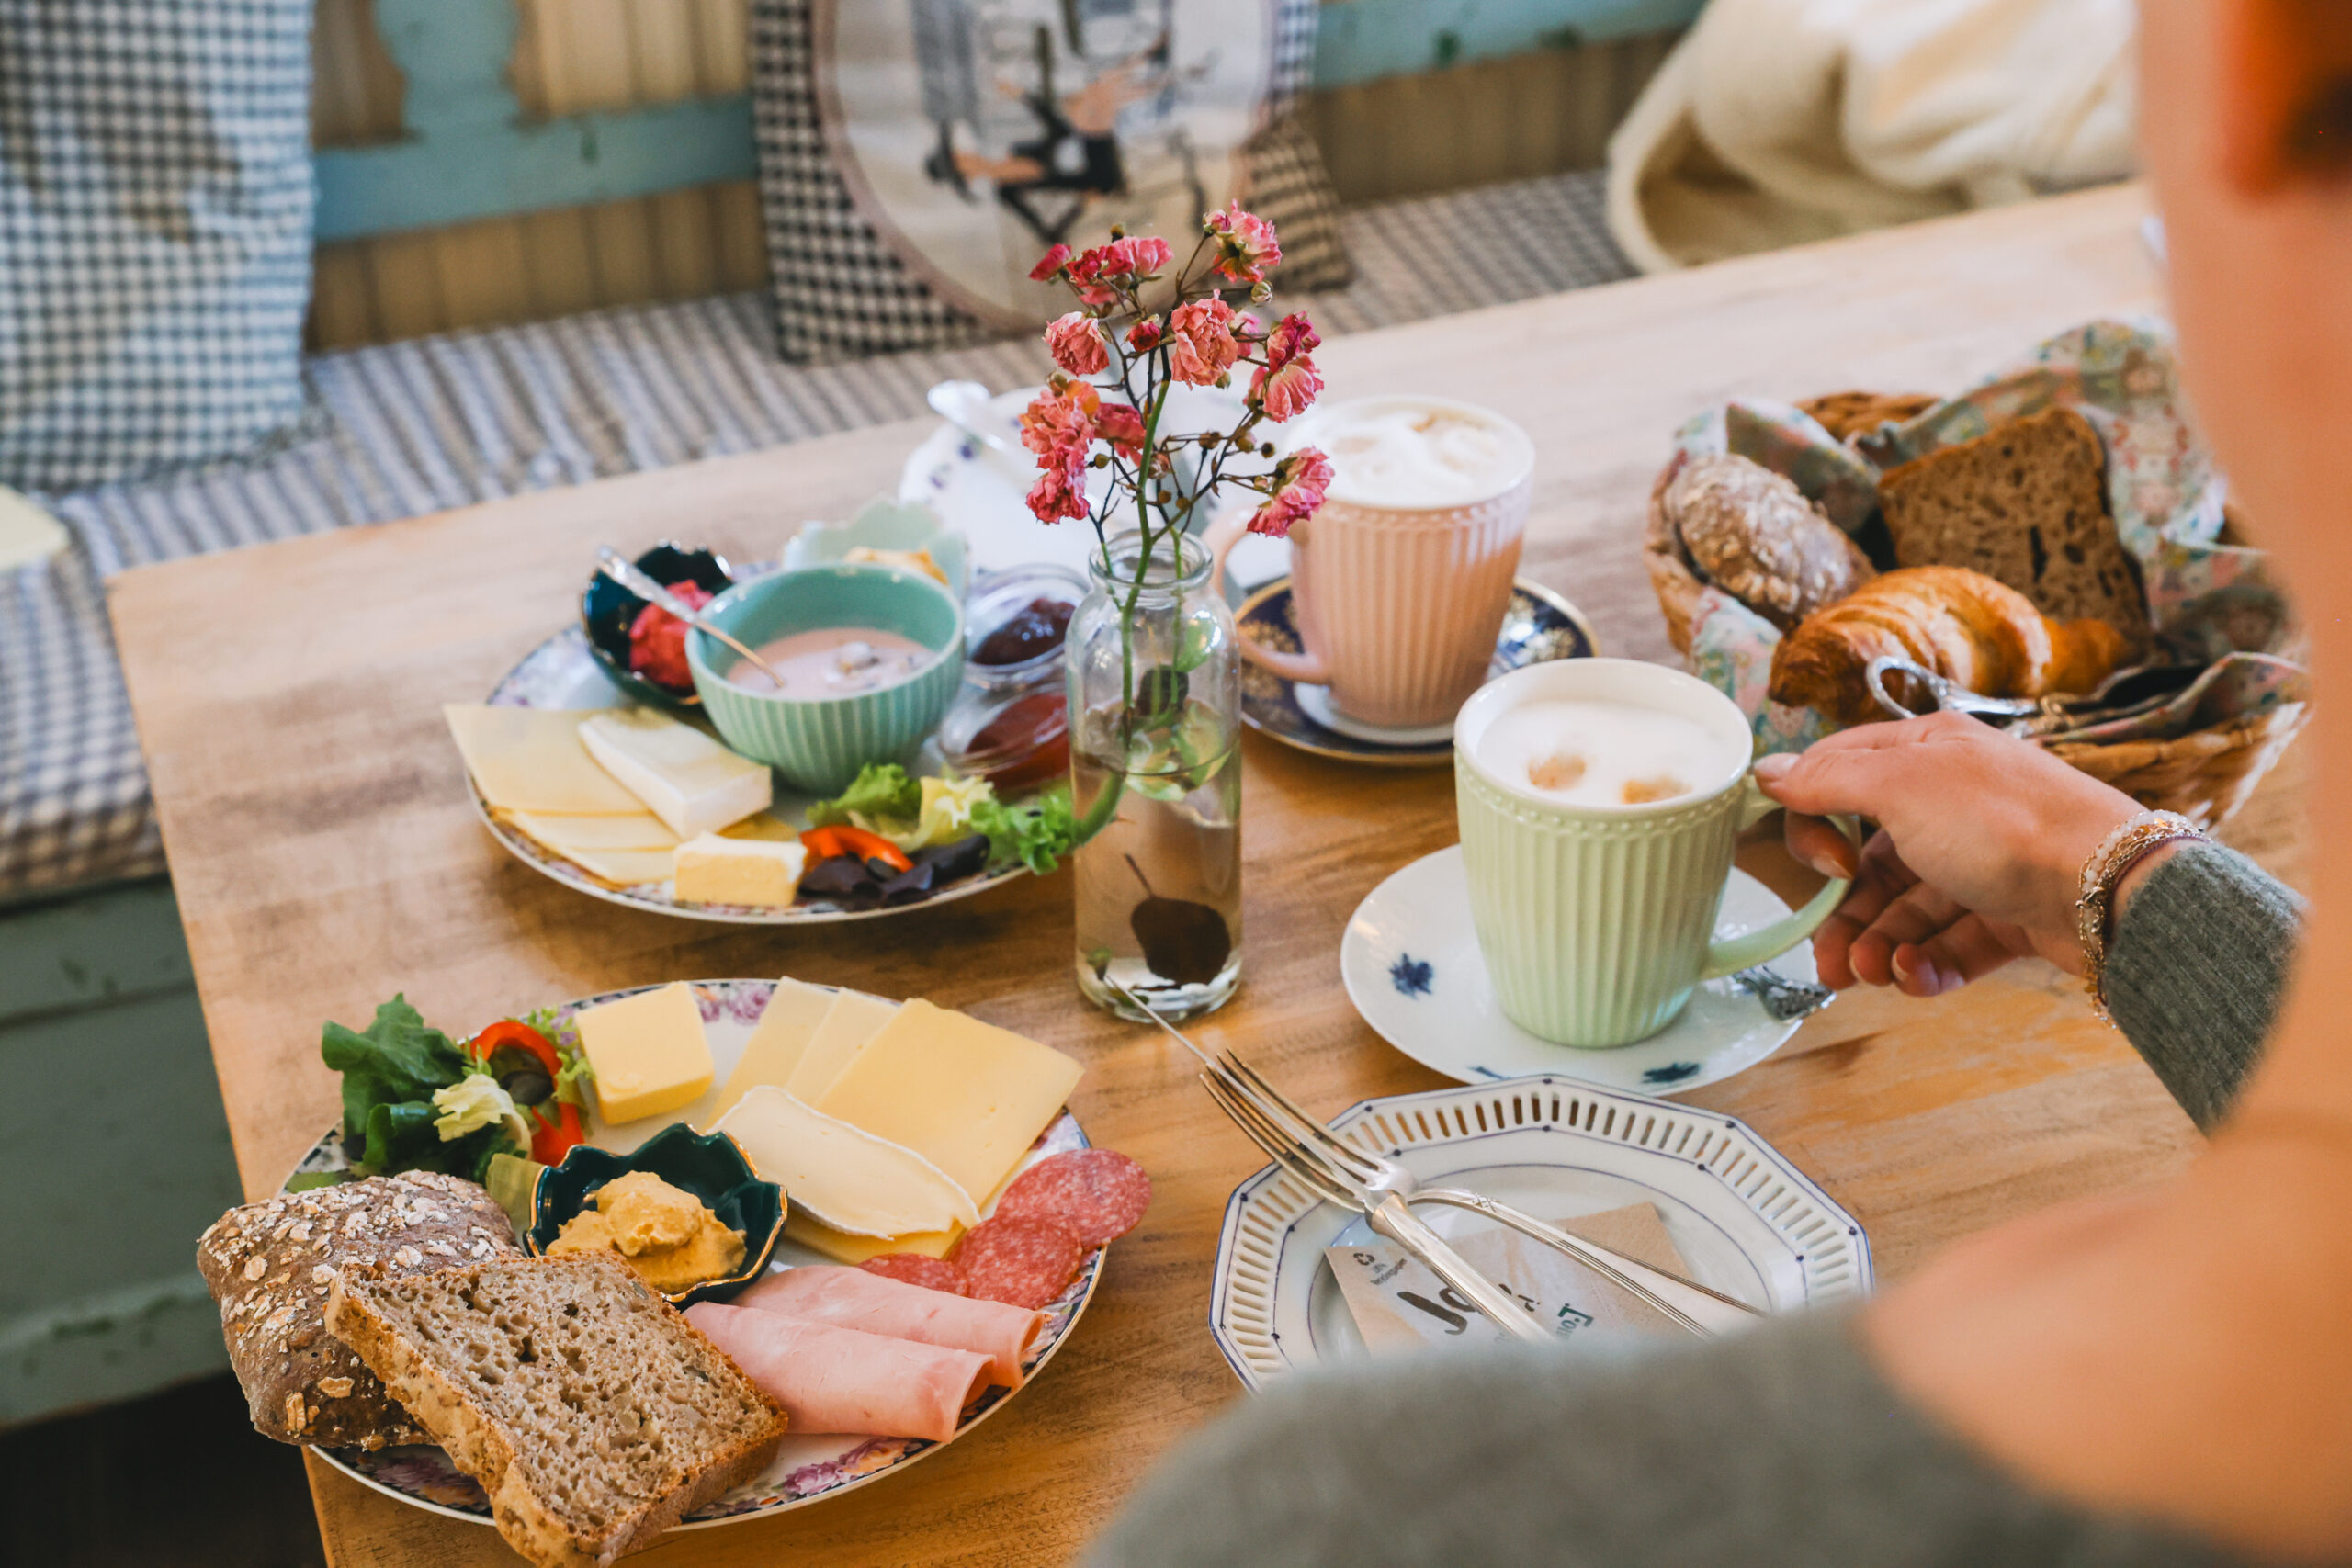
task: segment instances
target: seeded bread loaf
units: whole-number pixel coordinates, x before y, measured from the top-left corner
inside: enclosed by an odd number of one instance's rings
[[[420,1272],[460,1262],[521,1255],[508,1217],[480,1186],[450,1176],[416,1172],[355,1181],[278,1197],[230,1211],[199,1238],[198,1267],[221,1311],[224,1337],[256,1430],[281,1442],[372,1449],[423,1440],[421,1432],[356,1356],[324,1328],[323,1309],[335,1272],[348,1262],[379,1263],[391,1272]]]
[[[766,1466],[786,1429],[784,1414],[722,1353],[614,1254],[492,1261],[406,1277],[378,1268],[345,1269],[331,1294],[326,1319],[443,1449],[489,1495],[496,1526],[514,1551],[542,1568],[605,1568]]]
[[[2123,547],[2107,506],[2104,450],[2095,427],[2073,408],[2052,407],[1900,466],[1883,476],[1879,493],[1899,567],[1953,566],[1979,571],[2024,594],[2044,615],[2061,622],[2088,617],[2104,622],[2122,636],[2128,660],[2143,657],[2153,643],[2144,593],[2135,565]]]

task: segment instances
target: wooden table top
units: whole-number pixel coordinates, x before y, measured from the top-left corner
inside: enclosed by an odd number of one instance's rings
[[[1205,1329],[1215,1241],[1226,1196],[1262,1160],[1216,1113],[1165,1038],[1083,1007],[1070,980],[1071,901],[1067,877],[1030,882],[905,919],[795,932],[693,924],[592,902],[516,863],[478,824],[438,705],[472,699],[571,615],[595,544],[640,547],[666,535],[768,556],[799,518],[841,515],[895,479],[924,424],[917,422],[441,514],[133,570],[111,584],[112,609],[246,1190],[266,1194],[335,1114],[336,1085],[317,1056],[322,1020],[361,1023],[395,989],[452,1028],[548,1001],[670,978],[790,975],[966,1009],[1080,1056],[1089,1069],[1071,1103],[1094,1137],[1144,1162],[1158,1188],[1143,1227],[1114,1248],[1094,1303],[1048,1373],[998,1416],[910,1472],[782,1517],[674,1536],[642,1560],[653,1564],[1033,1564],[1065,1560],[1104,1522],[1154,1457],[1238,1394]],[[2138,233],[2145,196],[2125,186],[1334,341],[1320,355],[1333,395],[1426,390],[1509,409],[1536,434],[1542,457],[1523,570],[1585,607],[1611,653],[1669,657],[1636,548],[1647,488],[1681,419],[1731,395],[1955,389],[2049,334],[2098,314],[2156,307],[2159,283]],[[2157,1181],[2188,1159],[2197,1137],[2149,1073],[2053,969],[2027,964],[1935,1003],[1855,993],[1815,1018],[1771,1060],[1687,1098],[1745,1119],[1865,1223],[1883,1277],[1902,1276],[1939,1243],[2055,1200]],[[1393,870],[1454,840],[1450,773],[1366,771],[1296,754],[1253,734],[1246,741],[1246,985],[1200,1034],[1236,1043],[1319,1111],[1442,1082],[1381,1043],[1346,1001],[1336,962],[1341,930],[1359,900]],[[339,1568],[514,1562],[494,1532],[385,1499],[311,1462],[327,1552]],[[2292,757],[2230,835],[2292,879],[2297,771]],[[1804,881],[1765,849],[1745,863],[1791,892]]]

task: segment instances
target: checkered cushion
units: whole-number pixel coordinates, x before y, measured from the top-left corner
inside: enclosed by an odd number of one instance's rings
[[[818,0],[752,0],[751,30],[757,150],[779,346],[788,359],[813,361],[973,344],[1000,333],[934,293],[919,274],[920,259],[903,254],[861,213],[831,149],[820,113]],[[1267,125],[1243,148],[1241,184],[1254,208],[1275,223],[1285,254],[1278,286],[1289,293],[1343,286],[1351,276],[1329,179],[1311,138],[1294,112],[1310,85],[1319,0],[1263,0],[1274,30],[1271,71],[1261,111]],[[969,54],[977,23],[968,0],[921,0],[912,12],[919,51],[927,43],[950,54]],[[986,82],[958,81],[967,95],[994,90]],[[1070,0],[1069,17],[1088,16],[1089,8]],[[1129,6],[1099,6],[1124,15]]]
[[[311,190],[308,147],[310,0],[0,0],[0,482],[53,489],[105,481],[169,463],[223,457],[293,423],[303,411],[300,333],[309,289]]]
[[[250,463],[223,464],[42,498],[71,527],[74,548],[50,565],[0,573],[0,897],[161,871],[162,852],[98,581],[123,568],[350,525],[396,519],[596,478],[772,446],[922,413],[924,390],[939,379],[969,378],[1001,389],[1041,379],[1048,366],[1035,335],[954,351],[907,353],[825,367],[789,366],[775,357],[764,300],[752,294],[604,311],[518,327],[422,339],[322,355],[309,366],[328,418],[325,433]],[[1340,220],[1359,273],[1351,287],[1303,301],[1327,336],[1627,277],[1633,270],[1606,236],[1600,175],[1579,174],[1359,209]]]

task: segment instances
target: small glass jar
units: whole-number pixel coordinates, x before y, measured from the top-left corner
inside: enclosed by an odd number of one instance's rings
[[[990,575],[975,587],[967,604],[967,661],[962,690],[939,730],[939,742],[947,761],[961,774],[982,777],[1007,796],[1026,793],[1065,777],[1069,768],[1068,696],[1062,647],[1071,617],[1089,589],[1085,580],[1063,568],[1037,564]]]

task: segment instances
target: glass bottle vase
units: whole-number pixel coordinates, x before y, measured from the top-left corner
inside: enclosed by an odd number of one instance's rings
[[[1096,1004],[1127,1018],[1188,1019],[1218,1008],[1236,992],[1240,976],[1241,916],[1239,671],[1237,630],[1230,610],[1210,583],[1208,553],[1194,537],[1154,538],[1148,562],[1140,534],[1114,535],[1091,563],[1091,590],[1073,616],[1067,640],[1071,768],[1080,841],[1072,857],[1076,895],[1076,975],[1080,990]]]

